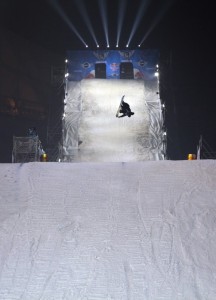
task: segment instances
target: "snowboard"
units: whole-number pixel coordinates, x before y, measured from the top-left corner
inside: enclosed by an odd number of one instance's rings
[[[122,103],[124,99],[124,95],[121,100],[120,104],[117,111],[116,116],[117,118],[119,115],[119,111],[120,113]]]

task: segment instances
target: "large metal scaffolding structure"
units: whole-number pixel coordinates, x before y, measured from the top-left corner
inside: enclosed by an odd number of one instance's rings
[[[12,159],[12,163],[18,163],[35,162],[40,161],[40,157],[42,152],[42,148],[41,143],[38,136],[30,137],[18,137],[14,136],[13,139],[13,144]]]
[[[208,143],[203,137],[204,136],[200,136],[199,145],[198,143],[197,150],[197,159],[216,159],[216,151],[214,151],[210,145]]]
[[[62,138],[62,117],[64,109],[63,98],[65,81],[64,83],[64,75],[65,71],[64,68],[54,68],[53,66],[52,70],[51,83],[52,85],[55,89],[56,93],[58,96],[55,102],[50,102],[49,106],[49,110],[47,130],[47,141],[46,150],[48,154],[49,160],[50,161],[55,162],[59,160],[59,156],[60,146]],[[58,102],[57,99],[61,99]]]

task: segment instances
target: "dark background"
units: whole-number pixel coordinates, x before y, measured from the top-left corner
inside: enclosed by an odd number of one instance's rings
[[[130,49],[136,49],[138,44],[147,33],[146,38],[141,48],[158,48],[161,54],[160,70],[161,86],[160,95],[166,106],[165,115],[165,125],[167,129],[167,155],[168,159],[176,160],[187,159],[187,153],[196,153],[199,140],[202,134],[205,143],[216,153],[215,92],[215,65],[215,15],[213,7],[213,1],[177,0],[155,0],[149,2],[147,9],[141,16],[130,45]],[[24,38],[60,55],[65,56],[67,50],[80,49],[86,48],[70,27],[74,27],[91,49],[95,49],[95,44],[86,24],[86,18],[79,12],[77,4],[83,3],[90,20],[98,42],[103,49],[107,46],[98,1],[106,6],[106,10],[110,47],[115,49],[115,44],[117,32],[117,25],[119,18],[119,3],[126,4],[122,30],[120,37],[119,49],[124,49],[134,23],[139,18],[140,6],[144,3],[143,0],[129,0],[120,2],[116,0],[83,0],[61,0],[57,1],[51,0],[0,0],[0,26]],[[55,9],[56,5],[63,10],[60,13]]]

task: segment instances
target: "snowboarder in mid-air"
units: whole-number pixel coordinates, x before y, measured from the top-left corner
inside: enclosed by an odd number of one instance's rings
[[[130,107],[128,103],[124,102],[124,97],[126,96],[122,96],[121,102],[118,110],[116,116],[117,117],[119,118],[124,117],[126,116],[131,117],[131,115],[134,115],[134,112],[131,112],[131,111]],[[123,115],[119,115],[120,112]]]

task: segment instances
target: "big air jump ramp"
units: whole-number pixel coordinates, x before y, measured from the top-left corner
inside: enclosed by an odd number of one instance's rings
[[[163,119],[160,100],[157,93],[158,87],[157,82],[138,80],[114,80],[99,79],[89,80],[90,79],[77,82],[67,82],[67,86],[65,114],[63,122],[63,135],[62,160],[66,162],[110,162],[156,160],[162,160],[165,156],[164,150]],[[135,114],[132,117],[116,118],[116,113],[123,95],[125,95],[124,101],[128,103]]]

